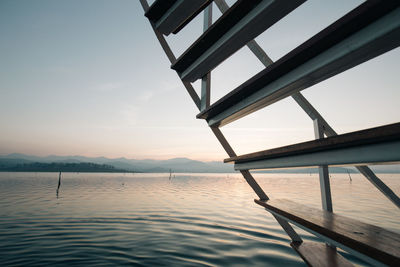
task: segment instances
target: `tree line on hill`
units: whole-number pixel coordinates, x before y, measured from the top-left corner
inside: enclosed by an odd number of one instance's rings
[[[124,169],[115,168],[114,166],[105,164],[99,164],[87,162],[73,163],[58,163],[54,162],[50,163],[32,162],[34,163],[27,163],[19,164],[12,166],[8,166],[0,165],[0,171],[21,172],[131,172],[133,171],[128,171]]]

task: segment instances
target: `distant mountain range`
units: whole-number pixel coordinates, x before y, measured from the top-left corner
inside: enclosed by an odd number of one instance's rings
[[[120,158],[93,157],[75,156],[61,156],[51,155],[44,157],[14,153],[6,155],[0,156],[0,171],[29,171],[29,166],[41,166],[42,171],[46,171],[46,165],[36,163],[43,163],[48,165],[48,171],[53,171],[56,167],[69,166],[67,171],[79,171],[79,168],[94,172],[99,171],[144,172],[163,173],[170,172],[170,170],[175,173],[234,173],[233,164],[224,164],[223,162],[215,161],[206,162],[193,160],[186,158],[175,158],[167,160],[155,160],[149,159],[143,160]],[[400,165],[387,165],[383,166],[373,166],[372,169],[381,173],[400,173]],[[303,168],[301,169],[279,170],[261,171],[272,173],[280,172],[281,173],[316,173],[318,169],[312,168]],[[354,168],[350,167],[346,168],[336,167],[332,167],[329,172],[338,173],[357,172]],[[88,168],[90,165],[92,169]]]
[[[166,160],[154,160],[150,159],[142,160],[119,158],[110,159],[112,158],[99,157],[69,156],[61,156],[51,155],[44,157],[40,157],[31,155],[19,154],[14,153],[8,155],[0,156],[0,170],[6,171],[13,167],[16,172],[18,168],[22,170],[24,165],[27,166],[37,163],[45,163],[49,164],[54,163],[60,164],[73,163],[93,163],[101,165],[113,166],[116,169],[128,172],[146,172],[161,173],[170,172],[170,170],[175,173],[227,173],[234,172],[232,164],[225,164],[216,161],[206,162],[198,161],[185,158],[177,158]]]

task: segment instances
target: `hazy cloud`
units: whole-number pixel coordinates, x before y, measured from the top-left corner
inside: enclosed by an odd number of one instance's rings
[[[101,92],[106,92],[118,90],[124,87],[125,85],[124,83],[116,82],[107,82],[105,83],[99,84],[94,87],[93,90]]]
[[[141,92],[138,98],[139,101],[142,102],[147,102],[152,98],[153,98],[156,93],[156,90],[146,90],[148,91]]]

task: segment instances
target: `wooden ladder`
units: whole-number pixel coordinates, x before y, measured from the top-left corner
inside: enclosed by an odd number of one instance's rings
[[[400,163],[400,123],[339,135],[300,92],[305,89],[395,48],[400,45],[400,1],[390,0],[368,0],[275,62],[271,59],[253,39],[301,5],[306,0],[282,0],[278,1],[258,0],[238,0],[230,7],[222,0],[157,0],[149,7],[147,0],[139,0],[162,47],[190,96],[199,110],[197,118],[204,119],[229,156],[224,162],[233,162],[259,198],[254,201],[272,214],[292,240],[291,245],[310,266],[352,266],[335,250],[337,246],[374,265],[400,266],[400,235],[375,226],[359,222],[333,213],[328,170],[328,165],[353,165],[396,206],[400,209],[400,198],[370,170],[367,164]],[[234,151],[219,128],[223,126],[289,96],[293,98],[313,121],[316,140],[239,156]],[[299,167],[318,165],[321,187],[322,210],[314,209],[286,200],[270,200],[249,171],[255,169]],[[246,44],[266,68],[214,103],[210,103],[211,71]],[[176,34],[200,12],[204,13],[204,32],[183,54],[176,58],[163,35]],[[304,242],[291,225],[295,225],[319,237],[324,243]],[[223,14],[212,24],[212,5],[213,1]],[[191,82],[201,79],[201,96],[196,93]]]

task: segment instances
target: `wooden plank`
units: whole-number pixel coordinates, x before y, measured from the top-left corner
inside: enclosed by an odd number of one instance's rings
[[[292,168],[313,167],[325,165],[332,166],[358,166],[382,164],[396,164],[400,163],[400,140],[395,141],[385,142],[374,144],[368,144],[360,146],[354,146],[328,150],[324,151],[319,151],[312,153],[284,156],[286,157],[279,157],[262,160],[251,161],[240,163],[235,163],[234,168],[236,170],[246,170],[284,168]]]
[[[393,49],[400,45],[400,1],[367,1],[277,61],[214,103],[210,107],[198,114],[197,118],[206,119],[211,127],[220,127],[273,103],[342,72]]]
[[[145,13],[145,15],[148,19],[154,23],[160,19],[177,1],[178,0],[156,0],[148,9]]]
[[[329,150],[347,147],[358,146],[400,140],[400,123],[396,123],[388,125],[372,128],[340,135],[333,136],[287,146],[266,150],[228,158],[224,160],[225,163],[230,162],[240,163],[259,160],[303,154]]]
[[[349,262],[334,249],[328,246],[324,243],[310,242],[292,242],[290,245],[302,258],[309,266],[316,266],[321,267],[319,266],[332,267],[350,267],[355,266]]]
[[[212,0],[189,0],[191,1],[183,0],[158,0],[152,4],[149,9],[145,14],[148,19],[153,22],[157,30],[166,35],[168,35],[172,32],[176,33],[186,25],[198,14],[212,2]]]
[[[226,12],[205,32],[183,53],[171,67],[178,72],[182,80],[192,82],[202,77],[231,55],[268,28],[278,21],[305,1],[306,0],[283,0],[279,1],[261,0],[239,0]]]
[[[176,34],[181,30],[191,21],[200,13],[212,2],[214,1],[212,0],[208,0],[199,8],[184,21],[173,31],[173,34]]]
[[[354,219],[345,217],[337,214],[305,206],[286,199],[270,200],[266,201],[255,199],[255,202],[274,214],[281,216],[304,229],[318,234],[334,241],[343,246],[342,248],[346,250],[348,248],[375,260],[391,266],[400,266],[400,234],[395,233],[379,227],[361,222]]]

